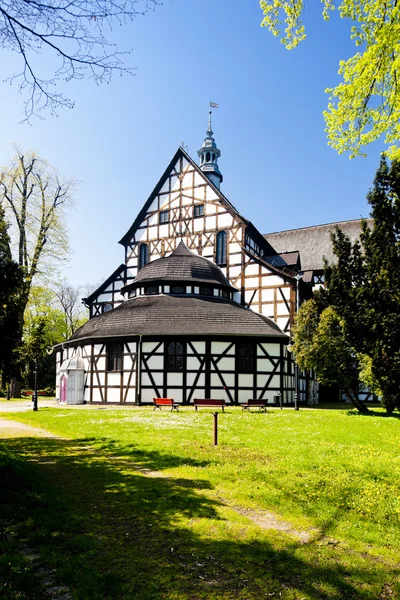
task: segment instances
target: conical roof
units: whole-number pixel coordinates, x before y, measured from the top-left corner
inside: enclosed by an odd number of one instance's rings
[[[130,287],[135,288],[140,284],[152,282],[176,282],[217,284],[232,288],[219,267],[209,260],[191,252],[181,240],[178,246],[172,254],[149,263],[141,268],[133,283]]]

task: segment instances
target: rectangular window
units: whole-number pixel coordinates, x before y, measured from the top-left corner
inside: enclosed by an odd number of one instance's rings
[[[159,223],[161,224],[168,223],[169,221],[169,211],[167,210],[163,211],[160,211],[159,216]]]
[[[185,365],[184,345],[179,342],[172,342],[167,345],[166,366],[167,372],[180,372],[184,371]]]
[[[194,205],[194,217],[199,217],[204,215],[204,204],[196,204],[198,205]]]
[[[239,343],[236,345],[237,353],[236,357],[237,361],[237,371],[241,373],[253,373],[254,369],[254,359],[255,355],[254,348],[253,344],[249,343]]]
[[[123,359],[122,344],[113,344],[107,347],[107,371],[114,372],[123,370]]]

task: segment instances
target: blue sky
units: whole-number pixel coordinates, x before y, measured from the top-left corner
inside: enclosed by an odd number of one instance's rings
[[[6,163],[12,151],[10,144],[15,141],[21,148],[33,149],[46,158],[66,177],[75,178],[79,183],[69,224],[72,255],[62,274],[74,285],[101,283],[123,260],[123,248],[117,242],[130,226],[180,144],[184,142],[194,159],[205,135],[209,99],[219,103],[221,107],[213,112],[213,127],[217,143],[222,153],[219,163],[224,179],[221,189],[237,209],[264,233],[368,216],[366,194],[371,185],[383,145],[376,144],[368,149],[368,157],[351,160],[327,147],[322,112],[328,102],[324,89],[338,82],[338,61],[355,53],[349,37],[349,24],[340,20],[337,15],[328,23],[322,20],[320,3],[309,3],[305,16],[308,37],[297,50],[289,51],[260,24],[262,16],[257,0],[245,3],[238,0],[202,1],[174,0],[122,27],[116,27],[112,35],[122,49],[133,48],[127,64],[136,67],[135,76],[116,77],[109,85],[97,86],[90,81],[71,82],[59,88],[75,100],[75,108],[60,110],[58,116],[21,124],[23,104],[16,87],[2,82],[0,96],[2,143],[0,149],[0,164]],[[2,80],[17,69],[15,56],[4,54],[1,68]],[[48,58],[40,57],[45,68]]]

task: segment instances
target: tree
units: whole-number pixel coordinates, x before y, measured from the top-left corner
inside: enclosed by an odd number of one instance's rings
[[[23,276],[22,270],[17,263],[13,261],[10,246],[10,241],[4,216],[4,211],[0,204],[0,373],[8,380],[13,373],[13,369],[16,357],[15,350],[19,341],[16,331],[15,323],[19,317]]]
[[[87,310],[83,307],[81,299],[81,288],[73,286],[62,280],[55,288],[54,293],[58,306],[62,313],[64,322],[64,332],[63,339],[68,339],[87,319]]]
[[[15,323],[15,335],[20,344],[22,340],[24,316],[34,280],[38,278],[47,279],[53,275],[57,266],[65,257],[68,251],[68,242],[65,221],[65,213],[72,200],[73,182],[69,180],[62,180],[54,168],[31,152],[25,154],[18,150],[16,156],[9,167],[5,168],[0,174],[0,204],[6,211],[6,216],[11,223],[10,232],[14,239],[18,264],[23,274],[17,317]]]
[[[132,73],[132,69],[125,67],[121,58],[126,52],[117,51],[114,44],[108,41],[106,34],[111,32],[113,24],[122,25],[149,10],[149,6],[156,6],[156,0],[123,0],[119,2],[115,0],[48,0],[44,2],[40,0],[0,0],[0,48],[18,53],[21,59],[21,69],[19,74],[11,76],[8,80],[17,81],[20,92],[26,93],[25,114],[27,119],[46,108],[53,114],[60,106],[73,107],[71,100],[56,90],[57,83],[61,80],[83,79],[86,75],[94,80],[96,84],[109,82],[113,73]],[[53,75],[49,76],[44,72],[43,57],[47,53],[56,64]],[[37,60],[38,53],[42,58]]]
[[[368,195],[373,221],[372,230],[363,221],[360,242],[353,243],[338,229],[333,236],[334,253],[338,258],[337,264],[326,270],[327,289],[322,293],[321,298],[336,310],[343,320],[346,333],[351,344],[357,353],[365,355],[370,359],[369,371],[382,393],[384,405],[389,413],[400,406],[400,313],[399,309],[400,297],[400,164],[394,160],[390,168],[384,156],[375,177],[374,186]]]
[[[360,413],[368,412],[368,408],[359,400],[358,395],[360,385],[359,376],[359,365],[355,351],[350,344],[345,332],[343,321],[336,312],[334,308],[330,306],[320,312],[317,302],[312,299],[303,303],[296,317],[293,333],[294,339],[294,349],[297,365],[304,370],[313,370],[318,381],[326,386],[338,385],[344,392]]]
[[[372,0],[368,2],[361,0],[341,0],[338,9],[341,17],[352,20],[351,36],[358,50],[350,59],[340,61],[339,73],[342,77],[342,81],[338,86],[326,90],[330,95],[328,107],[324,114],[329,144],[340,153],[350,151],[352,157],[363,154],[362,148],[385,134],[385,142],[388,146],[387,153],[390,158],[400,158],[400,86],[400,6],[397,0]],[[282,16],[286,24],[285,34],[281,41],[289,49],[296,47],[306,36],[301,17],[305,7],[305,0],[261,0],[261,7],[264,13],[263,26],[267,27],[276,37],[281,34]],[[323,19],[328,20],[331,12],[335,7],[333,0],[323,0]]]

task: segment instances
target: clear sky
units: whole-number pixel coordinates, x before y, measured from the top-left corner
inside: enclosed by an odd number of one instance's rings
[[[371,185],[383,145],[376,144],[368,149],[368,157],[351,160],[327,147],[322,112],[328,102],[324,89],[338,82],[338,61],[354,54],[354,47],[349,38],[349,25],[336,17],[327,23],[321,18],[321,3],[309,3],[305,17],[308,37],[296,50],[289,51],[260,24],[262,16],[257,0],[205,0],[201,2],[170,0],[124,27],[116,27],[112,34],[122,49],[133,48],[127,64],[136,67],[135,76],[116,77],[109,85],[98,86],[87,80],[62,85],[61,90],[75,100],[75,108],[60,110],[57,116],[22,124],[22,99],[15,86],[0,83],[1,132],[0,163],[6,163],[12,151],[10,143],[14,142],[24,149],[34,149],[53,164],[65,176],[79,180],[74,209],[69,218],[70,238],[73,252],[63,274],[73,285],[101,283],[123,260],[123,248],[117,242],[128,229],[182,141],[194,159],[205,135],[209,99],[221,105],[213,114],[214,137],[222,153],[219,164],[224,180],[221,189],[237,209],[264,233],[368,216],[367,192]],[[15,57],[4,53],[1,70],[2,80],[17,69]]]

